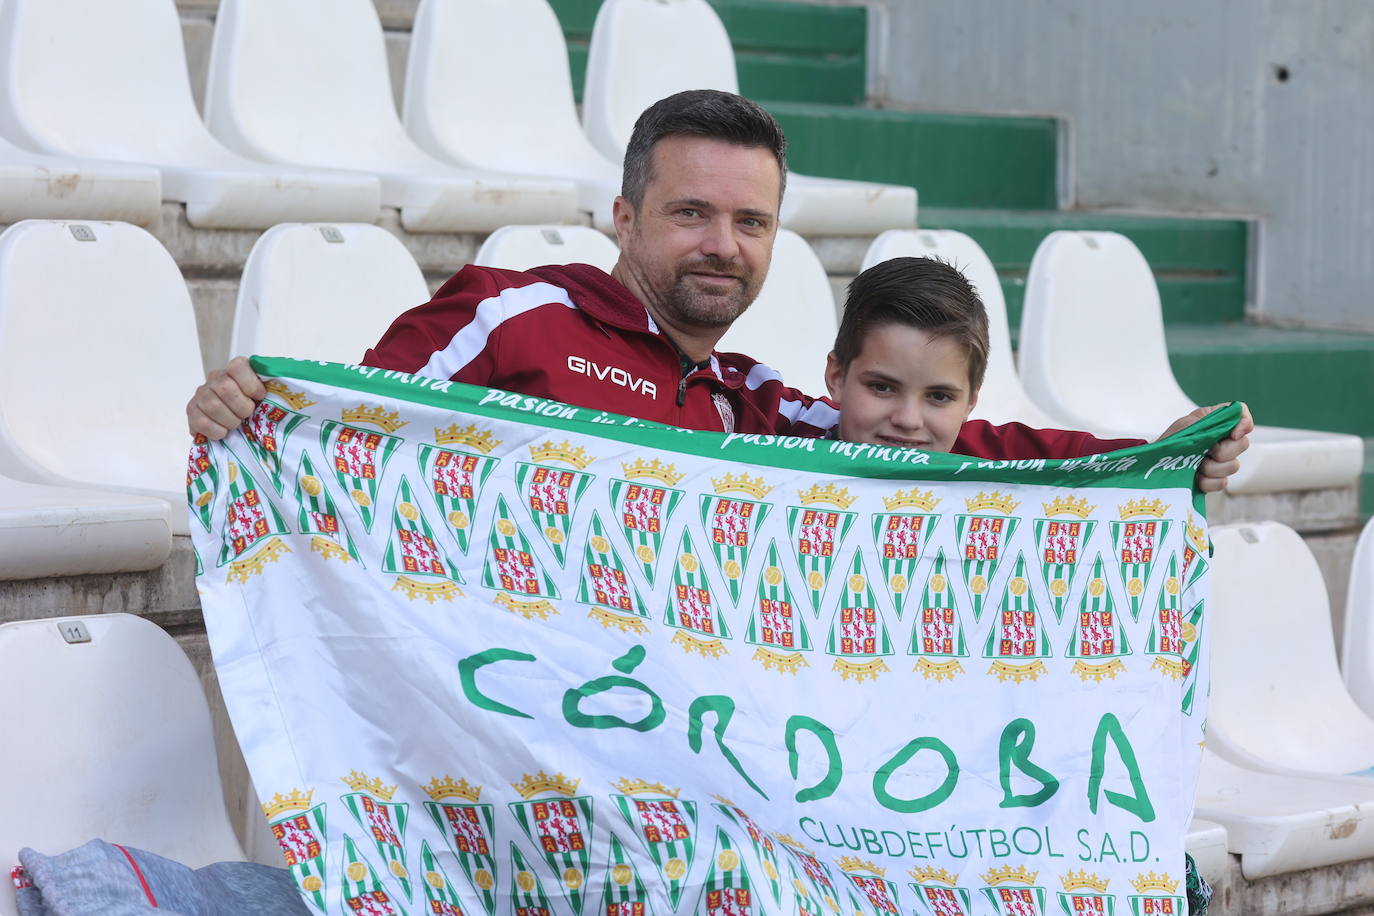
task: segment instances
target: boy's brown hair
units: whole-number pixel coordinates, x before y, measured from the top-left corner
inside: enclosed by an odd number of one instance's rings
[[[932,336],[954,340],[962,346],[967,358],[971,393],[976,394],[981,387],[987,367],[989,344],[987,312],[977,292],[960,271],[938,258],[901,257],[884,261],[862,272],[849,284],[845,306],[833,348],[837,362],[843,371],[860,354],[866,335],[875,328],[890,324],[904,325],[921,330]]]

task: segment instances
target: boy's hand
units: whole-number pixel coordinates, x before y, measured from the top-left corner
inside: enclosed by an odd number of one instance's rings
[[[1239,456],[1249,448],[1249,434],[1254,430],[1255,425],[1247,405],[1241,403],[1242,416],[1228,436],[1218,441],[1209,451],[1200,466],[1196,476],[1197,487],[1204,492],[1218,492],[1225,488],[1230,476],[1236,473],[1240,468]],[[1160,435],[1161,440],[1189,426],[1226,405],[1222,404],[1198,408],[1177,420]]]
[[[206,382],[197,388],[186,409],[189,429],[192,434],[201,434],[212,440],[223,439],[230,430],[239,425],[251,415],[257,404],[267,393],[261,379],[253,372],[246,357],[234,357],[225,368],[209,373]]]

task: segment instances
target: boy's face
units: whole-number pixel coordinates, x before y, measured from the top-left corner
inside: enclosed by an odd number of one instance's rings
[[[958,342],[902,324],[886,324],[871,327],[864,336],[861,351],[844,371],[832,351],[827,360],[826,381],[830,396],[840,407],[839,438],[848,441],[916,448],[948,453],[976,402],[976,393],[971,390],[967,357]]]

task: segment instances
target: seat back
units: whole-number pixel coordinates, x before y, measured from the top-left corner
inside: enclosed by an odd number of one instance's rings
[[[1132,241],[1117,233],[1056,231],[1046,236],[1036,251],[1028,274],[1019,345],[1020,378],[1028,395],[1048,412],[1073,427],[1104,435],[1150,438],[1196,407],[1176,382],[1168,358],[1160,298],[1150,267]]]
[[[429,290],[421,271],[407,248],[385,228],[366,224],[313,225],[296,223],[277,225],[261,236],[248,256],[240,284],[231,339],[231,355],[265,354],[354,363],[377,342],[398,314],[429,299]]]
[[[1277,521],[1216,527],[1212,532],[1214,548],[1210,601],[1204,626],[1211,626],[1212,668],[1208,746],[1237,763],[1267,768],[1348,774],[1374,767],[1374,723],[1358,708],[1343,684],[1337,665],[1328,598],[1322,574],[1310,549],[1296,532]]]
[[[474,257],[473,264],[512,270],[523,270],[549,264],[587,263],[609,273],[619,258],[618,246],[601,232],[586,226],[505,226],[491,234]]]
[[[723,352],[742,352],[779,372],[785,384],[813,396],[825,395],[824,373],[827,355],[832,348],[838,325],[833,294],[824,266],[810,246],[802,237],[789,230],[779,229],[774,246],[770,270],[760,293],[750,308],[734,322],[716,348]]]
[[[124,223],[23,221],[0,234],[0,471],[27,480],[157,492],[179,505],[183,500],[188,439],[184,407],[188,396],[204,378],[194,314],[187,288],[171,255],[149,232]]]
[[[372,0],[220,0],[205,92],[205,122],[218,138],[242,154],[272,161],[386,172],[423,171],[436,165],[416,148],[404,132],[393,99],[381,23]]]
[[[589,50],[583,98],[583,119],[588,137],[603,154],[620,163],[636,119],[650,104],[679,91],[702,88],[738,92],[738,82],[732,45],[723,23],[706,0],[604,0],[596,18]]]
[[[27,147],[57,153],[157,163],[199,164],[227,154],[206,131],[193,102],[180,21],[174,0],[123,0],[117,3],[91,3],[86,0],[6,0],[0,7],[0,59],[6,60],[0,99],[0,131]]]
[[[153,852],[193,868],[243,857],[224,803],[209,707],[194,667],[173,638],[154,624],[129,614],[105,614],[0,624],[0,690],[14,701],[6,705],[5,729],[12,736],[0,757],[0,784],[9,787],[0,817],[0,862],[6,868],[18,862],[17,851],[26,845],[49,855],[64,852],[96,838]],[[0,912],[7,911],[3,897],[12,893],[7,880],[0,895]]]
[[[1370,519],[1364,527],[1355,547],[1344,613],[1341,664],[1344,680],[1353,698],[1367,714],[1374,717],[1374,519]]]
[[[862,269],[866,270],[883,261],[898,257],[924,257],[941,259],[960,271],[974,288],[985,307],[988,318],[989,350],[985,377],[971,417],[997,423],[1017,421],[1036,428],[1054,427],[1058,424],[1030,400],[1021,385],[1014,363],[1004,296],[995,268],[979,244],[965,233],[949,230],[888,230],[876,237],[865,254]]]

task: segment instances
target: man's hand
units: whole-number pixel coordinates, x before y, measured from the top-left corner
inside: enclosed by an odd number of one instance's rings
[[[1236,473],[1240,467],[1239,456],[1249,448],[1249,434],[1254,430],[1255,425],[1248,407],[1241,403],[1242,415],[1237,424],[1228,436],[1218,441],[1209,451],[1200,466],[1196,476],[1197,487],[1204,492],[1218,492],[1225,488],[1230,476]],[[1214,405],[1207,407],[1200,407],[1175,421],[1159,438],[1163,439],[1189,426],[1226,405]]]
[[[262,381],[253,371],[246,357],[235,357],[225,368],[209,373],[206,382],[197,388],[186,409],[189,429],[192,434],[201,434],[212,440],[222,439],[251,415],[257,404],[267,393]]]

